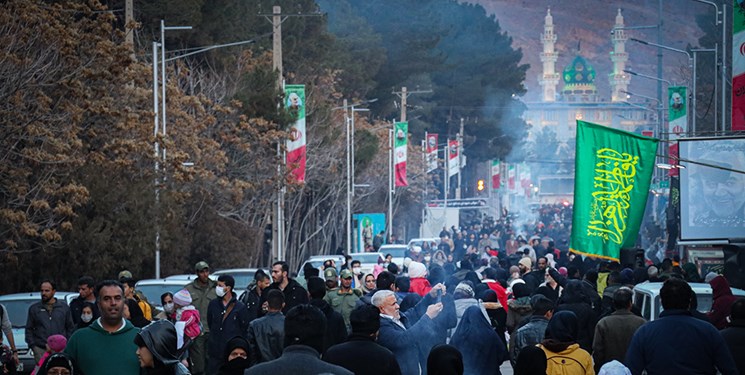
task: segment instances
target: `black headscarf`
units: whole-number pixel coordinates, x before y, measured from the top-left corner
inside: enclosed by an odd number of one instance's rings
[[[544,351],[540,348],[536,346],[529,346],[520,350],[514,369],[514,375],[545,375],[547,372],[547,359]]]
[[[177,334],[174,324],[167,320],[159,320],[151,323],[143,328],[135,337],[134,342],[139,347],[145,346],[152,354],[155,360],[155,371],[163,367],[183,367],[180,361],[184,357],[186,346],[177,349]]]
[[[220,368],[219,375],[242,375],[246,369],[250,367],[250,359],[238,357],[230,361],[229,356],[232,351],[237,348],[241,348],[245,350],[248,355],[249,351],[249,345],[246,339],[237,335],[227,342],[224,357],[224,363]]]
[[[427,359],[427,375],[463,375],[464,371],[463,358],[459,350],[451,345],[441,344],[432,348]]]
[[[545,338],[541,344],[549,350],[555,353],[561,352],[571,345],[576,343],[579,328],[577,315],[570,311],[561,311],[554,313],[548,324],[545,333]]]
[[[77,372],[72,359],[63,352],[57,353],[51,353],[49,357],[47,357],[43,364],[37,373],[40,374],[47,374],[48,370],[55,367],[61,367],[65,368],[69,370],[71,375],[75,375]]]
[[[506,349],[504,344],[496,333],[478,305],[474,305],[467,308],[457,328],[450,341],[450,344],[460,349],[463,354],[463,358],[465,373],[470,374],[499,374],[499,367],[505,357]]]

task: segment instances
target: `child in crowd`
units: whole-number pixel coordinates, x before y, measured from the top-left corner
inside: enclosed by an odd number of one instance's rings
[[[201,321],[199,312],[195,307],[191,305],[192,301],[190,293],[185,289],[183,289],[173,295],[174,313],[173,319],[174,319],[179,338],[179,342],[178,349],[184,344],[181,341],[184,335],[191,340],[193,340],[201,334]]]
[[[47,339],[46,350],[39,362],[35,367],[31,374],[31,375],[35,375],[42,366],[48,357],[53,354],[62,352],[65,348],[67,343],[67,339],[62,335],[56,334],[48,337]]]

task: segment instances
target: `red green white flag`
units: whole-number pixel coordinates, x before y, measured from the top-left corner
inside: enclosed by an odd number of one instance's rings
[[[285,94],[286,100],[285,107],[296,119],[290,130],[290,138],[286,143],[286,165],[291,174],[297,182],[305,182],[306,160],[306,130],[305,107],[305,92],[304,85],[285,85]]]
[[[394,157],[395,179],[395,187],[401,187],[408,186],[408,183],[406,173],[407,166],[408,124],[407,122],[398,122],[394,124]]]

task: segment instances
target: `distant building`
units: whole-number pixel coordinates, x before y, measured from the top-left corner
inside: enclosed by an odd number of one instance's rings
[[[537,77],[542,90],[540,102],[526,102],[525,121],[530,125],[529,140],[535,141],[538,146],[532,152],[529,162],[534,161],[537,166],[543,161],[572,161],[568,164],[560,164],[552,175],[533,175],[534,183],[538,183],[538,194],[540,201],[545,203],[565,201],[571,201],[573,192],[573,175],[574,145],[576,134],[576,120],[582,120],[640,134],[657,135],[654,131],[658,126],[656,102],[645,103],[636,100],[630,105],[626,95],[632,77],[625,72],[628,55],[625,49],[627,37],[624,27],[624,21],[620,8],[617,13],[611,39],[613,50],[609,53],[613,64],[613,71],[608,74],[611,89],[610,93],[598,93],[595,84],[597,73],[592,66],[582,55],[578,46],[577,54],[566,66],[560,75],[555,69],[560,57],[555,48],[558,38],[554,28],[553,18],[549,9],[545,18],[544,31],[541,37],[543,49],[540,55],[543,71],[541,76]],[[551,155],[541,154],[541,139],[537,139],[553,132],[559,147],[548,147],[556,152]]]

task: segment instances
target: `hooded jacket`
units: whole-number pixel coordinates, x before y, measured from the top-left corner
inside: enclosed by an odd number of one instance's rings
[[[110,333],[101,327],[100,318],[88,327],[76,331],[68,341],[64,352],[71,357],[84,375],[125,375],[138,374],[140,370],[139,362],[136,353],[137,347],[134,343],[134,338],[140,330],[125,318],[121,328],[115,332]]]
[[[724,276],[716,276],[710,283],[712,290],[713,298],[711,310],[707,314],[710,321],[716,328],[720,330],[726,328],[727,324],[726,318],[730,315],[732,304],[738,299],[732,293],[731,289],[728,282]]]
[[[464,370],[464,374],[484,375],[491,374],[500,374],[499,368],[506,356],[506,348],[478,305],[471,305],[465,312],[450,342],[450,344],[459,349],[463,355]]]
[[[569,311],[561,311],[554,314],[548,324],[545,334],[545,338],[539,346],[544,350],[547,358],[547,375],[582,374],[595,374],[593,366],[592,358],[588,352],[580,347],[577,341],[579,326],[579,322],[576,315]]]
[[[165,320],[161,320],[151,323],[140,331],[138,335],[144,342],[147,348],[156,360],[156,367],[147,369],[146,372],[168,373],[176,375],[187,375],[190,373],[180,361],[184,358],[185,348],[177,348],[177,334],[175,326],[169,321]]]

